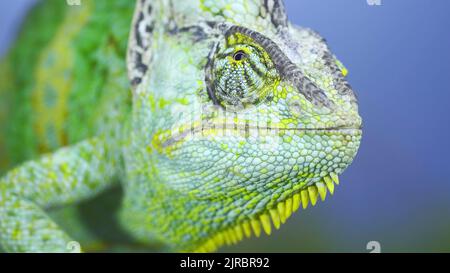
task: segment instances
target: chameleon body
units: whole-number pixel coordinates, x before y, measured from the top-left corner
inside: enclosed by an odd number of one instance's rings
[[[80,239],[82,250],[87,251],[96,239],[82,240],[87,227],[73,228],[83,224],[71,208],[90,199],[94,211],[98,194],[120,187],[123,196],[105,203],[100,214],[112,214],[132,241],[144,245],[159,241],[170,251],[214,251],[222,245],[234,243],[253,234],[257,236],[263,231],[269,234],[301,206],[305,208],[333,191],[339,175],[352,161],[358,149],[361,136],[361,121],[355,96],[345,77],[347,71],[329,50],[324,39],[311,30],[292,25],[287,19],[282,1],[271,0],[223,1],[196,0],[186,1],[85,1],[79,6],[67,6],[64,2],[48,1],[41,3],[30,13],[15,44],[0,65],[0,163],[4,172],[0,180],[0,243],[4,251],[67,251],[71,241]],[[109,226],[96,226],[101,231]],[[114,211],[109,203],[116,203]]]

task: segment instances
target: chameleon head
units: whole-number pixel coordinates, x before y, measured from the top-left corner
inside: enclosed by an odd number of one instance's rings
[[[136,132],[149,133],[142,128],[152,128],[154,133],[148,143],[142,143],[142,135],[135,136],[136,142],[141,142],[133,153],[138,170],[147,169],[152,185],[150,192],[151,212],[160,215],[151,222],[159,235],[178,249],[210,251],[225,243],[233,243],[253,233],[258,236],[263,231],[270,233],[273,227],[278,228],[296,209],[316,203],[318,198],[324,199],[328,191],[332,193],[339,174],[351,163],[359,146],[361,134],[361,121],[355,96],[345,78],[347,71],[329,50],[324,40],[311,30],[293,27],[283,29],[265,35],[241,26],[223,24],[216,27],[220,34],[206,39],[207,42],[188,45],[190,54],[202,57],[166,69],[197,71],[189,74],[190,80],[180,71],[172,78],[165,95],[144,91],[138,92],[135,99],[148,114],[135,110]],[[167,75],[161,75],[143,80],[147,90]],[[170,92],[171,86],[185,86],[191,84],[184,92]],[[159,108],[150,113],[147,108]],[[142,144],[148,147],[143,154]],[[178,54],[171,51],[172,59]],[[161,49],[161,59],[165,55]],[[147,163],[143,165],[143,157]]]

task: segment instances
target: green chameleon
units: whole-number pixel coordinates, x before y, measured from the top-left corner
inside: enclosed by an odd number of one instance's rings
[[[91,251],[113,249],[115,245],[143,247],[153,245],[160,246],[166,251],[213,251],[225,244],[235,243],[246,237],[278,229],[294,211],[325,198],[328,191],[332,194],[339,175],[352,161],[360,144],[362,124],[355,95],[345,78],[347,71],[330,51],[324,39],[311,30],[292,25],[287,19],[283,3],[277,0],[246,0],[134,1],[124,0],[104,1],[82,0],[80,5],[69,5],[64,1],[49,0],[40,3],[30,12],[14,45],[0,64],[0,234],[0,243],[4,252],[38,252]],[[80,242],[81,248],[74,246],[74,241]]]

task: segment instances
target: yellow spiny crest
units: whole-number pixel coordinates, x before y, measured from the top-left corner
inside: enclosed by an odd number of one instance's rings
[[[316,186],[322,201],[324,201],[326,197],[327,189],[324,183],[322,182],[318,182],[315,184]]]
[[[317,187],[314,185],[312,185],[307,188],[308,189],[309,197],[311,201],[312,206],[315,206],[316,202],[317,204],[318,192]]]
[[[292,214],[292,213],[298,210],[301,204],[305,210],[310,200],[313,207],[316,203],[319,195],[322,201],[326,198],[327,188],[332,195],[334,191],[334,186],[333,182],[337,183],[338,179],[336,174],[333,173],[329,176],[325,176],[321,181],[311,185],[283,201],[279,202],[271,209],[262,214],[257,218],[248,219],[236,225],[219,232],[208,239],[199,247],[194,252],[211,252],[216,250],[221,246],[225,244],[229,245],[234,244],[240,241],[245,237],[250,238],[253,232],[257,238],[261,233],[261,227],[268,236],[272,233],[272,224],[277,230]]]
[[[236,236],[236,237],[238,240],[239,241],[243,239],[244,237],[243,230],[242,230],[240,225],[236,225],[234,229]]]
[[[300,206],[301,200],[301,193],[296,193],[293,197],[293,202],[292,209],[293,211],[297,211]]]
[[[269,211],[273,224],[276,229],[279,229],[280,225],[281,225],[280,220],[280,216],[277,210],[275,209],[270,209]]]
[[[269,216],[267,214],[263,214],[260,216],[260,220],[264,230],[266,233],[266,234],[270,235],[271,233],[271,225]]]
[[[231,228],[227,230],[228,238],[229,238],[231,242],[230,244],[234,244],[238,242],[237,236],[236,235],[234,231],[235,230]]]
[[[329,176],[325,176],[324,179],[324,181],[331,195],[332,194],[334,193],[334,186],[333,182]]]
[[[259,237],[261,233],[261,229],[260,224],[257,220],[253,220],[253,218],[250,223],[251,223],[252,228],[257,238],[258,237]]]
[[[242,227],[244,231],[245,236],[248,238],[251,236],[251,227],[249,221],[244,221],[242,225]]]
[[[286,217],[285,203],[283,202],[279,202],[277,206],[278,211],[280,220],[281,220],[281,223],[285,223]]]
[[[292,197],[290,198],[288,198],[285,203],[285,220],[289,218],[291,215],[293,211],[293,201]]]
[[[338,174],[336,174],[332,172],[333,173],[330,173],[331,178],[338,186],[339,184],[339,179],[337,175]]]
[[[225,239],[223,233],[219,232],[216,236],[213,237],[214,242],[215,240],[216,245],[220,246],[224,244],[225,243]]]
[[[306,209],[308,206],[309,201],[309,197],[308,190],[307,191],[306,189],[301,191],[301,201],[303,209]]]

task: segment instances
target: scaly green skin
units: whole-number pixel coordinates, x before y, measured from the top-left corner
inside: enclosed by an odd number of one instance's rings
[[[271,220],[276,229],[301,205],[315,204],[319,196],[324,199],[328,188],[332,194],[337,177],[351,162],[357,152],[361,135],[361,123],[354,94],[345,80],[346,70],[330,51],[322,38],[312,31],[291,25],[287,20],[281,2],[256,0],[226,2],[202,0],[182,1],[137,1],[133,17],[131,1],[86,1],[79,7],[63,7],[50,0],[33,11],[17,44],[0,67],[1,77],[0,90],[1,102],[8,100],[0,115],[0,150],[4,151],[3,166],[15,166],[0,179],[0,243],[5,251],[69,251],[71,234],[63,230],[64,220],[46,213],[53,207],[66,207],[91,198],[115,185],[121,187],[124,193],[118,218],[123,228],[140,243],[162,242],[170,251],[213,251],[225,243],[233,243],[252,233],[271,232]],[[40,35],[28,30],[33,27],[47,30]]]

